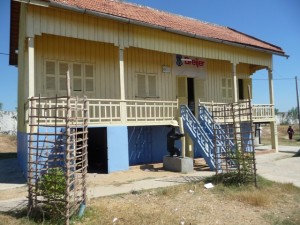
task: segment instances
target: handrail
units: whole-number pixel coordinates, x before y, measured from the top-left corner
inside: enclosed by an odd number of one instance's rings
[[[214,151],[214,145],[212,141],[212,139],[210,139],[206,133],[203,128],[186,105],[180,105],[180,113],[182,118],[185,131],[187,131],[195,144],[199,145],[200,149],[201,149],[202,153],[204,153],[203,157],[210,168],[211,170],[215,170]]]
[[[216,153],[221,154],[228,154],[228,151],[234,151],[235,147],[234,140],[233,142],[233,137],[230,137],[228,133],[227,135],[224,130],[220,125],[220,124],[215,121],[214,120],[211,114],[204,105],[200,105],[201,106],[198,106],[199,110],[199,114],[198,118],[200,122],[200,123],[208,135],[211,139],[211,140],[215,140],[215,143]],[[232,160],[228,159],[228,164],[234,167],[236,163]]]
[[[275,108],[274,104],[252,104],[252,117],[253,121],[275,121]],[[218,108],[218,105],[224,107],[224,103],[210,102],[201,102],[201,105],[204,105],[211,113],[212,109],[212,106],[214,106],[214,108]],[[220,109],[220,112],[213,116],[217,119],[222,119],[222,116],[223,118],[225,112],[222,112],[222,109]],[[226,113],[230,112],[228,111],[230,110],[226,110]],[[200,106],[200,101],[199,104]]]
[[[199,107],[199,118],[200,124],[203,124],[203,127],[207,130],[210,137],[212,140],[214,137],[214,133],[213,128],[215,125],[217,132],[218,130],[217,137],[216,139],[221,143],[217,143],[218,146],[222,146],[221,148],[221,152],[226,152],[226,149],[223,147],[226,146],[226,140],[231,149],[232,148],[234,147],[234,143],[232,139],[229,137],[228,136],[219,124],[215,121],[213,119],[210,113],[204,105],[201,106],[197,106]]]
[[[103,99],[88,99],[89,103],[89,124],[110,124],[137,123],[141,124],[146,123],[155,123],[159,124],[164,123],[168,123],[169,121],[176,120],[178,107],[178,101],[136,100]],[[43,117],[40,122],[44,119],[46,121],[47,116],[54,113],[54,109],[52,109],[55,103],[54,98],[46,97],[40,97],[41,101],[40,105],[41,115]],[[65,117],[66,97],[58,97],[58,114],[61,118]],[[25,123],[28,123],[28,115],[29,101],[36,101],[39,99],[37,97],[33,97],[28,100],[24,105],[25,109]],[[75,105],[71,98],[71,107],[83,107],[82,103]],[[47,123],[51,123],[51,121],[47,121]]]

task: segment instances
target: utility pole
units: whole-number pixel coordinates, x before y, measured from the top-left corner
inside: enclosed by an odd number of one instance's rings
[[[299,103],[299,98],[298,89],[298,85],[297,76],[295,76],[296,88],[297,103],[298,118],[299,130],[300,132],[300,118]]]

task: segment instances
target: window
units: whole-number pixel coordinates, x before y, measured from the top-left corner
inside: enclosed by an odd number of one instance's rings
[[[136,77],[137,83],[136,81],[137,87],[137,97],[149,97],[149,98],[153,97],[157,97],[157,76],[152,74],[137,74]]]
[[[45,74],[46,86],[46,90],[56,90],[56,77],[55,66],[55,62],[53,61],[47,61],[45,64]]]
[[[93,65],[85,65],[85,91],[88,92],[93,92],[94,90],[94,69]]]
[[[59,90],[62,91],[66,91],[67,89],[67,77],[66,79],[67,72],[69,68],[68,67],[68,63],[59,63]]]
[[[82,85],[82,79],[83,77],[81,64],[73,64],[73,91],[77,91],[79,92],[83,90]]]
[[[90,64],[79,63],[61,62],[46,60],[45,63],[45,86],[47,91],[67,91],[67,77],[66,77],[68,70],[70,74],[70,79],[71,87],[72,91],[77,92],[90,92],[90,93],[94,92],[94,65]]]
[[[231,99],[232,97],[232,78],[222,78],[222,82],[221,80],[222,84],[221,89],[222,93],[222,97],[227,99]]]

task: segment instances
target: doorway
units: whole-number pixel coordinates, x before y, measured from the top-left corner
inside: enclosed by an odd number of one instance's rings
[[[243,79],[238,79],[238,86],[239,100],[244,100],[244,86]]]
[[[102,127],[100,128],[88,128],[88,172],[95,173],[108,173],[108,164],[107,143],[107,129],[106,127]]]
[[[195,114],[195,105],[194,84],[194,78],[187,78],[187,84],[188,88],[187,86],[188,98],[188,106],[191,111],[193,114],[194,116]]]
[[[189,78],[185,76],[178,76],[177,79],[177,97],[179,101],[179,105],[187,105],[189,108],[193,113],[195,116],[195,93],[194,82],[194,78]]]

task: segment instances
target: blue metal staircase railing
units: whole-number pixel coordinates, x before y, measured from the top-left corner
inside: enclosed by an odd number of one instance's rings
[[[207,134],[202,127],[199,122],[192,113],[186,105],[181,105],[180,107],[180,111],[183,123],[184,129],[184,130],[188,132],[189,135],[193,141],[193,143],[199,147],[202,155],[204,159],[212,171],[216,169],[214,157],[214,145],[212,139]]]
[[[229,134],[226,134],[223,128],[218,123],[214,121],[211,114],[207,109],[205,106],[198,106],[199,110],[199,114],[198,118],[200,122],[200,124],[211,139],[212,141],[216,132],[216,136],[217,147],[221,147],[220,152],[226,152],[226,148],[225,146],[229,147],[230,150],[233,150],[235,148],[233,138],[230,137]],[[215,133],[214,133],[214,128],[215,126]]]
[[[235,145],[233,139],[233,137],[230,137],[230,134],[226,134],[224,130],[221,126],[221,125],[214,121],[211,114],[205,106],[198,106],[199,110],[199,114],[198,118],[201,126],[202,126],[204,130],[211,139],[213,141],[215,137],[215,143],[218,155],[219,153],[220,155],[218,158],[222,155],[231,155],[228,153],[235,153]],[[233,168],[236,167],[236,163],[231,159],[229,158],[225,161],[227,161],[227,165],[228,165]],[[233,132],[228,132],[231,133]]]

